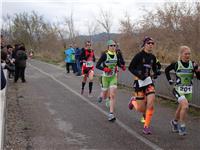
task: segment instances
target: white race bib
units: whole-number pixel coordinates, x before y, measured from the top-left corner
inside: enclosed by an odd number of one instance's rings
[[[188,94],[192,93],[192,86],[178,86],[177,89],[178,92],[182,94]]]
[[[86,63],[86,67],[93,67],[94,65],[93,61],[87,61]]]
[[[148,77],[144,80],[138,80],[139,86],[140,87],[142,87],[152,84],[152,80],[151,77]]]

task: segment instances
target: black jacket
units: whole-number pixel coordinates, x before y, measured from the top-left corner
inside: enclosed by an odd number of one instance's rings
[[[26,67],[27,54],[26,53],[24,50],[19,50],[16,52],[16,56],[15,65],[18,67]]]

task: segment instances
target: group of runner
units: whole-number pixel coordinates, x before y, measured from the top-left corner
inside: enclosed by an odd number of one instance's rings
[[[142,113],[142,120],[144,124],[143,133],[146,134],[151,134],[150,125],[152,117],[154,112],[155,92],[155,88],[154,81],[161,73],[161,66],[158,60],[152,51],[156,42],[150,37],[145,37],[143,41],[142,47],[140,51],[134,56],[128,68],[130,72],[134,75],[134,82],[133,86],[134,90],[134,93],[128,105],[130,110],[134,109]],[[175,114],[175,118],[170,122],[173,132],[177,132],[181,135],[186,135],[186,129],[185,120],[188,107],[188,101],[190,101],[192,97],[192,80],[195,73],[198,80],[200,77],[200,70],[197,64],[190,60],[191,51],[188,46],[181,46],[180,49],[179,58],[177,62],[171,64],[165,69],[165,73],[170,85],[174,85],[173,92],[178,101],[178,107]],[[117,79],[117,74],[120,67],[124,72],[126,69],[125,62],[121,53],[119,49],[117,49],[117,43],[112,40],[107,40],[107,50],[104,51],[96,64],[96,68],[102,71],[102,74],[100,79],[101,85],[101,92],[98,98],[98,102],[105,100],[107,105],[109,108],[108,120],[112,122],[116,120],[116,118],[114,114],[115,110],[116,99]],[[85,43],[85,47],[82,52],[80,61],[83,63],[82,68],[82,74],[83,76],[81,94],[85,93],[84,92],[84,88],[88,77],[89,79],[89,97],[91,97],[92,91],[94,71],[94,66],[95,58],[94,51],[91,47],[91,43],[92,42],[88,41]],[[174,70],[176,75],[176,80],[174,81],[170,78],[170,70]]]

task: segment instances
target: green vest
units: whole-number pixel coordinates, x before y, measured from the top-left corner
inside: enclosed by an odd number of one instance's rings
[[[105,62],[104,63],[108,68],[112,69],[112,72],[108,74],[109,73],[103,72],[103,76],[110,77],[116,74],[116,70],[115,72],[117,64],[117,57],[116,53],[112,59],[108,53],[106,53],[107,58]]]
[[[187,68],[182,65],[181,61],[178,61],[178,67],[176,71],[177,81],[177,85],[192,85],[193,73],[194,68],[193,67],[192,61],[189,61],[189,66]]]
[[[176,62],[178,63],[178,67],[176,71],[176,78],[177,76],[175,88],[179,93],[180,94],[192,94],[192,84],[193,74],[194,74],[193,72],[194,68],[192,62],[193,61],[189,61],[189,66],[187,68],[182,65],[181,61]]]

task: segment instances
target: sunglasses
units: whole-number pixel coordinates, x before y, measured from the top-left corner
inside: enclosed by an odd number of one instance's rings
[[[150,44],[154,45],[154,42],[149,42],[146,44],[150,45]]]
[[[108,45],[111,47],[116,47],[116,45]]]
[[[86,46],[91,46],[91,44],[86,44]]]

